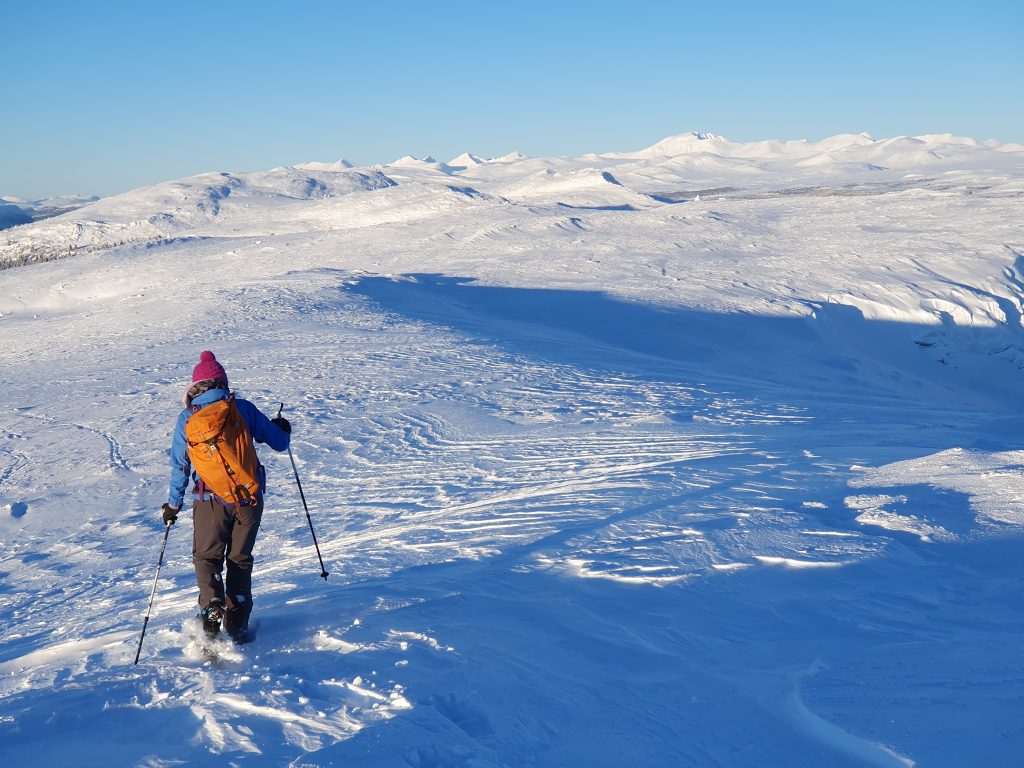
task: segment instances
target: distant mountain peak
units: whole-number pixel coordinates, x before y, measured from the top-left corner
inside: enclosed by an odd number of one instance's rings
[[[434,157],[430,155],[420,158],[410,155],[405,155],[389,164],[398,167],[418,167],[429,166],[434,167],[438,166],[438,162]]]
[[[469,152],[465,152],[448,162],[448,166],[455,168],[460,167],[467,168],[482,165],[488,161]]]
[[[729,140],[719,135],[697,131],[691,131],[684,133],[667,137],[643,151],[642,154],[648,156],[671,156],[691,153],[709,151],[718,146],[726,146],[730,144]]]
[[[528,157],[519,151],[513,151],[509,153],[493,159],[493,162],[513,162],[526,159]]]
[[[314,161],[299,164],[293,167],[301,170],[320,171],[341,171],[353,168],[355,164],[344,158],[342,158],[337,161],[332,163]]]

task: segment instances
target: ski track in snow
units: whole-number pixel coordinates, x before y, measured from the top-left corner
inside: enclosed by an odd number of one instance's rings
[[[697,177],[695,156],[534,160],[468,166],[459,177],[414,159],[359,174],[294,169],[178,182],[142,192],[135,210],[107,200],[105,224],[60,218],[10,234],[13,246],[75,257],[0,273],[0,619],[0,764],[383,766],[446,768],[516,765],[944,766],[1013,764],[1024,744],[1016,717],[1024,667],[1015,648],[1024,626],[1015,561],[1024,512],[1015,404],[1022,367],[1018,165],[1012,150],[997,174],[991,152],[966,174],[951,173],[969,150],[944,148],[953,157],[887,171],[850,170],[850,180],[790,174],[766,159],[754,182]],[[295,429],[292,446],[330,578],[322,581],[287,457],[261,450],[271,478],[255,573],[256,641],[208,662],[198,650],[188,512],[172,530],[140,665],[132,663],[163,531],[156,511],[167,495],[166,447],[190,368],[202,349],[215,349],[240,393],[272,415],[282,400]],[[856,151],[876,159],[884,149],[852,140]],[[736,174],[755,173],[750,158],[738,157]],[[97,729],[118,736],[98,748]]]

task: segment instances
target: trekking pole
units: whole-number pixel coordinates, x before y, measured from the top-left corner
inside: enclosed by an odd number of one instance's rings
[[[307,505],[299,478],[293,454],[289,442],[288,452],[298,488],[315,547],[321,567],[321,578],[326,580],[329,575],[325,568]],[[283,407],[283,401],[280,405],[277,417],[280,418]]]
[[[165,524],[165,531],[164,536],[150,598],[146,613],[134,663],[136,665],[138,664],[144,638],[149,621],[158,581],[169,533],[172,523],[169,522]]]

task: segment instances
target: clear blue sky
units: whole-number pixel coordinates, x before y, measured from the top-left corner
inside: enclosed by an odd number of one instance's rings
[[[639,149],[672,134],[698,129],[738,140],[821,138],[838,133],[867,131],[877,138],[942,132],[1024,144],[1024,3],[999,1],[777,2],[530,1],[428,2],[263,2],[259,0],[89,1],[32,0],[0,4],[4,72],[0,100],[0,195],[35,197],[78,192],[104,195],[210,170],[255,170],[310,160],[349,159],[360,164],[387,162],[407,153],[449,159],[464,151],[493,156],[517,150],[534,156]]]

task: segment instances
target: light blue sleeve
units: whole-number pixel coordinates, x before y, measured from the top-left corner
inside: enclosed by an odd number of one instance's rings
[[[252,403],[243,399],[236,399],[236,404],[240,413],[245,421],[253,438],[256,442],[266,444],[276,451],[281,452],[286,450],[290,443],[290,434],[285,432],[274,424]]]
[[[171,506],[182,507],[185,493],[188,488],[190,478],[191,464],[188,454],[184,428],[190,412],[186,410],[179,415],[172,439],[169,461],[171,468],[171,474],[168,502]]]

